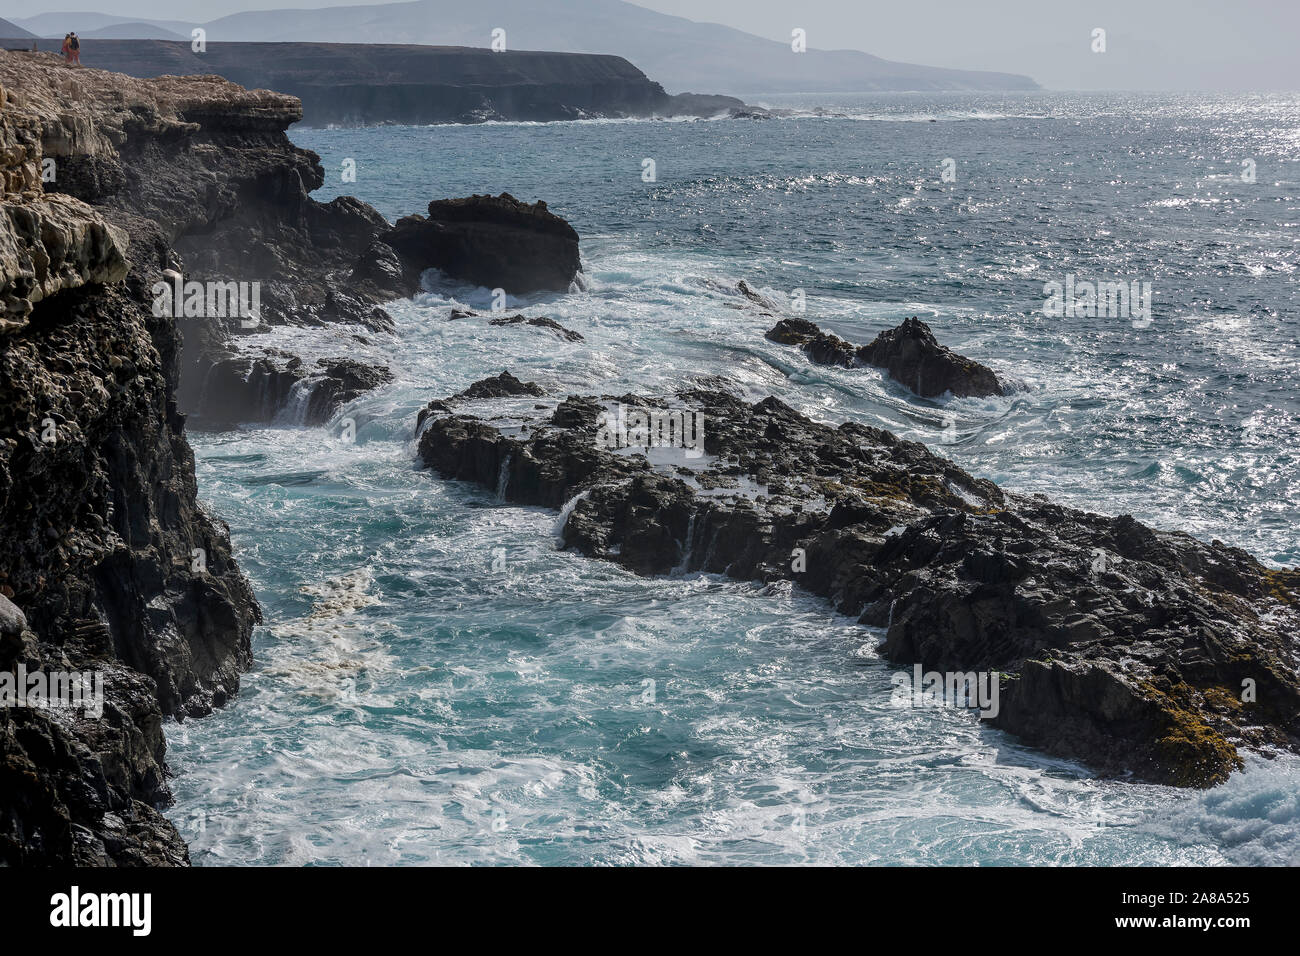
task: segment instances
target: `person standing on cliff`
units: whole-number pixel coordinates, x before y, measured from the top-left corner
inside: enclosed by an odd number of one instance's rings
[[[69,55],[70,62],[74,65],[80,65],[79,52],[79,40],[75,32],[71,32],[69,35],[70,42]]]
[[[69,64],[71,63],[71,33],[66,34],[60,51],[61,53]]]

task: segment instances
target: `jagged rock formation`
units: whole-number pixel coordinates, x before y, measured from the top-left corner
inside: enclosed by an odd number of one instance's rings
[[[82,43],[85,64],[142,78],[170,75],[217,75],[250,89],[273,89],[301,99],[304,122],[313,126],[398,124],[475,123],[493,120],[549,121],[607,117],[706,116],[750,109],[734,97],[687,94],[671,96],[627,60],[609,55],[510,50],[497,53],[487,48],[395,44],[211,42],[203,53],[195,53],[189,42],[148,39],[97,39]]]
[[[885,629],[884,654],[897,664],[947,672],[1000,671],[1000,709],[993,723],[1054,754],[1083,761],[1102,773],[1197,788],[1221,782],[1241,764],[1239,748],[1300,750],[1300,685],[1295,666],[1300,608],[1300,570],[1272,572],[1239,549],[1148,528],[1129,517],[1109,518],[1051,504],[1040,496],[1015,496],[886,431],[851,423],[833,427],[813,422],[772,397],[753,405],[722,392],[694,390],[670,399],[570,397],[559,403],[526,397],[484,419],[439,401],[421,412],[420,459],[443,477],[478,482],[517,504],[566,508],[563,544],[646,575],[701,570],[766,581],[791,578],[867,624]],[[705,457],[654,466],[642,455],[612,452],[609,431],[615,404],[702,416]]]
[[[885,369],[894,379],[922,397],[937,397],[949,392],[956,397],[1004,395],[1006,388],[991,369],[939,344],[926,324],[913,316],[894,328],[881,333],[869,344],[857,347],[833,334],[824,332],[812,322],[798,318],[784,319],[766,333],[766,338],[777,343],[798,346],[817,364],[851,367],[869,365]]]
[[[185,845],[157,809],[167,802],[162,717],[204,715],[233,696],[250,658],[250,632],[260,612],[231,554],[228,530],[198,506],[192,456],[176,401],[181,343],[175,321],[154,314],[148,288],[157,270],[172,261],[164,226],[111,204],[89,205],[85,200],[130,191],[130,174],[118,161],[117,147],[149,133],[155,156],[171,136],[183,138],[194,126],[173,112],[184,99],[179,85],[161,84],[147,100],[92,96],[89,78],[61,67],[54,56],[0,54],[0,168],[4,189],[0,234],[0,288],[7,314],[0,331],[0,591],[22,615],[6,611],[0,650],[0,671],[73,670],[103,673],[106,699],[102,718],[29,707],[0,710],[0,863],[171,864],[187,862]],[[247,94],[229,106],[256,119],[268,94]],[[42,191],[42,172],[53,157],[67,192]]]
[[[445,400],[434,400],[418,413],[416,427],[417,435],[426,419],[435,412],[450,413],[454,404],[459,401],[528,396],[540,397],[545,395],[544,389],[532,382],[525,382],[512,375],[507,369],[497,375],[477,381],[464,390]]]
[[[500,375],[478,381],[456,395],[452,399],[481,399],[517,396],[543,396],[545,391],[534,383],[521,381],[506,369]]]

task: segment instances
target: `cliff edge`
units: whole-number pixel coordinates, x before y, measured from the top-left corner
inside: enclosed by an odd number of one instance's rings
[[[302,103],[302,122],[310,126],[344,125],[475,123],[490,121],[552,121],[580,119],[667,116],[708,116],[747,109],[741,100],[731,97],[672,96],[626,59],[611,55],[513,50],[498,52],[483,48],[402,44],[212,42],[196,53],[189,42],[148,39],[95,40],[84,41],[81,55],[85,65],[144,78],[168,75],[217,75],[250,89],[271,89],[297,97]]]
[[[193,458],[176,401],[181,343],[176,321],[155,314],[149,289],[159,269],[179,263],[169,243],[214,205],[216,182],[198,184],[208,201],[191,206],[159,182],[135,185],[155,195],[155,220],[114,202],[132,191],[122,151],[130,143],[160,153],[194,127],[197,112],[255,131],[292,102],[269,94],[234,93],[227,83],[103,83],[107,74],[69,70],[53,55],[0,53],[0,304],[0,596],[0,670],[8,674],[99,675],[101,706],[58,707],[31,697],[0,709],[0,864],[176,864],[188,862],[185,845],[158,809],[168,803],[163,718],[205,715],[233,696],[251,659],[250,634],[261,613],[232,555],[227,527],[207,514],[198,501]]]

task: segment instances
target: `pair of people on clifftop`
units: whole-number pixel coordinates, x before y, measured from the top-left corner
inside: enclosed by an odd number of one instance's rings
[[[79,54],[79,40],[75,32],[71,32],[65,35],[61,51],[70,65],[80,65]]]

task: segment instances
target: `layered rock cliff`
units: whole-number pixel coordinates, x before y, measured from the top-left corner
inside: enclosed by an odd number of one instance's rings
[[[301,99],[304,122],[312,126],[343,125],[470,123],[497,120],[553,121],[589,118],[719,114],[745,105],[732,97],[671,96],[624,58],[608,55],[507,50],[499,53],[486,48],[384,44],[212,42],[196,53],[190,43],[164,40],[86,40],[81,55],[86,65],[142,77],[216,74],[250,89],[273,89]]]
[[[161,152],[189,127],[166,90],[101,97],[51,56],[0,54],[0,163],[5,191],[0,209],[0,295],[5,311],[0,338],[0,591],[16,610],[1,627],[0,670],[99,672],[105,681],[103,714],[28,706],[0,710],[0,863],[169,864],[186,862],[186,848],[158,808],[166,804],[164,716],[202,716],[231,698],[250,659],[250,633],[260,614],[250,589],[232,557],[227,527],[204,512],[197,499],[193,460],[176,400],[181,342],[175,321],[154,314],[149,289],[157,270],[176,261],[168,243],[180,218],[146,219],[115,204],[89,205],[130,189],[119,148],[133,139]],[[242,104],[255,124],[265,101],[253,95]]]

